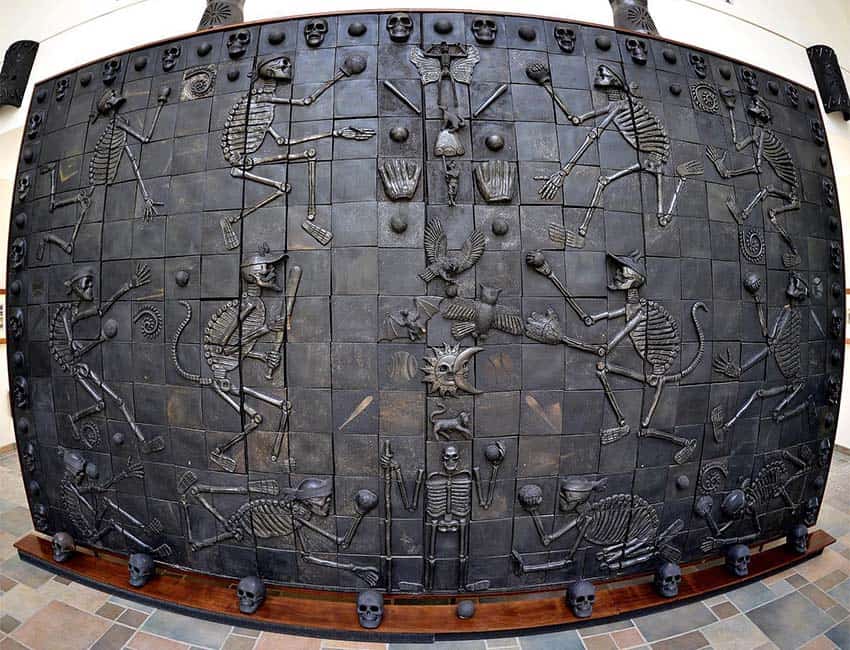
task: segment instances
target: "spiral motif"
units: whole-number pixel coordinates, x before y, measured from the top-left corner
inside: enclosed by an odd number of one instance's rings
[[[715,114],[719,113],[720,105],[717,91],[710,85],[704,82],[700,82],[691,87],[691,93],[692,99],[696,108],[706,113]]]
[[[740,231],[739,237],[740,239],[740,247],[743,255],[750,263],[757,264],[762,264],[765,260],[765,245],[763,237],[757,229],[748,228]]]
[[[139,323],[139,328],[142,335],[148,339],[153,339],[160,332],[162,325],[162,317],[160,312],[155,306],[146,306],[141,308],[132,321]]]
[[[99,428],[96,424],[89,422],[81,426],[78,432],[76,430],[73,435],[74,439],[83,443],[87,448],[91,449],[95,447],[100,443],[101,437],[101,433]]]
[[[723,489],[724,489],[728,473],[723,465],[714,465],[706,466],[701,473],[699,479],[699,487],[702,494],[714,494]]]
[[[185,72],[183,82],[183,94],[185,99],[199,99],[210,95],[214,90],[216,78],[215,69],[211,67],[198,67]]]

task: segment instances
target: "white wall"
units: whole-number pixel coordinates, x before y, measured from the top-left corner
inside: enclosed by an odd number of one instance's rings
[[[737,0],[650,0],[652,14],[662,35],[740,59],[785,76],[812,88],[815,84],[804,48],[817,42],[833,46],[845,67],[850,65],[850,4],[845,0]],[[3,0],[3,19],[0,23],[0,53],[16,40],[31,39],[41,43],[31,79],[37,81],[117,51],[194,30],[205,5],[204,0],[69,0]],[[13,179],[29,96],[28,92],[22,108],[0,107],[0,250],[6,250]],[[850,125],[835,114],[824,118],[833,157],[839,198],[846,211],[850,208]],[[533,5],[535,13],[611,25],[611,11],[606,0],[541,0]],[[419,6],[430,9],[447,8],[497,12],[512,12],[533,8],[513,0],[489,0],[486,4],[469,0],[428,0]],[[399,6],[390,0],[312,0],[308,11],[381,10]],[[245,16],[248,21],[280,16],[287,4],[278,0],[246,0]],[[13,440],[7,395],[8,385],[5,371],[0,374],[0,448]],[[838,443],[850,448],[850,409],[844,409],[839,421]],[[850,226],[845,226],[845,251],[850,237]],[[844,67],[845,77],[850,84],[850,68]]]

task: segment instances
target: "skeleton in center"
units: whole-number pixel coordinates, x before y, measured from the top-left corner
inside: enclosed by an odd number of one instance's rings
[[[278,146],[289,147],[331,137],[365,141],[376,134],[372,129],[348,127],[296,138],[283,137],[273,126],[276,105],[311,106],[339,80],[361,73],[366,67],[366,59],[358,54],[345,57],[334,77],[303,98],[279,97],[277,93],[280,85],[292,82],[292,64],[287,56],[277,56],[260,61],[257,70],[257,81],[249,92],[232,107],[226,120],[221,145],[224,158],[231,166],[231,176],[272,188],[274,192],[253,206],[243,208],[241,212],[223,219],[220,223],[226,247],[231,250],[239,246],[239,238],[233,227],[243,219],[288,193],[291,188],[287,182],[268,177],[254,171],[256,167],[274,163],[307,162],[308,196],[307,216],[301,227],[324,246],[333,238],[331,232],[314,223],[316,214],[317,168],[317,150],[309,146],[300,152],[277,153],[268,155],[256,155],[265,142],[267,135],[271,135]]]
[[[534,177],[545,182],[538,191],[542,199],[553,200],[582,157],[611,125],[637,153],[640,161],[608,176],[600,176],[585,216],[575,233],[556,226],[550,228],[550,236],[555,242],[582,249],[594,211],[599,208],[604,191],[612,182],[635,173],[647,173],[655,179],[657,204],[656,215],[659,225],[663,227],[670,223],[682,188],[688,178],[704,173],[701,161],[689,161],[676,167],[678,182],[669,206],[665,211],[663,204],[663,174],[670,157],[671,140],[663,124],[649,109],[638,93],[636,85],[629,85],[607,65],[598,66],[594,80],[594,86],[608,94],[608,105],[581,115],[574,115],[566,111],[566,104],[555,95],[556,103],[566,114],[572,124],[578,126],[589,120],[603,116],[602,121],[589,132],[585,140],[565,165],[549,177]],[[528,76],[553,92],[547,69],[540,64],[532,64],[527,71]]]
[[[665,385],[678,382],[692,373],[702,361],[704,350],[704,334],[697,316],[697,310],[708,311],[704,303],[696,301],[691,309],[691,315],[698,338],[698,348],[691,362],[679,372],[670,372],[681,353],[681,335],[678,322],[661,303],[641,297],[639,292],[646,279],[637,251],[627,255],[607,254],[611,278],[608,289],[626,293],[626,305],[622,308],[593,315],[583,314],[584,323],[588,326],[603,320],[625,319],[625,325],[620,331],[612,335],[607,343],[597,345],[585,343],[563,335],[558,315],[551,309],[544,314],[533,312],[527,321],[526,332],[529,337],[547,344],[564,344],[572,348],[596,354],[600,359],[597,363],[597,375],[617,419],[617,426],[602,431],[602,444],[609,444],[627,435],[630,430],[609,381],[609,374],[625,377],[655,389],[649,408],[641,421],[639,436],[664,440],[680,447],[674,456],[674,461],[680,464],[688,461],[696,448],[697,440],[685,438],[650,427],[653,417],[661,401]],[[642,371],[611,363],[608,359],[609,355],[626,337],[630,339],[635,351],[642,361]],[[552,279],[551,270],[538,250],[527,255],[527,263],[540,273]],[[570,298],[560,281],[554,280],[555,284]]]

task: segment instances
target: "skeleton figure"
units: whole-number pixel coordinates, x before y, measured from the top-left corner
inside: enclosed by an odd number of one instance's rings
[[[397,485],[404,507],[411,512],[417,509],[423,481],[425,486],[425,537],[426,557],[424,587],[426,591],[432,591],[437,552],[437,538],[439,534],[450,533],[458,535],[458,591],[476,591],[489,588],[489,579],[468,583],[469,526],[472,507],[472,491],[474,486],[480,507],[487,510],[492,503],[497,475],[505,456],[505,446],[499,441],[485,448],[485,457],[491,466],[490,477],[485,491],[483,487],[479,468],[461,469],[460,452],[455,445],[444,446],[441,457],[442,471],[430,473],[426,479],[424,469],[418,469],[412,500],[408,500],[408,494],[401,468],[387,448],[382,451],[380,462],[385,472]]]
[[[772,128],[772,113],[767,103],[758,95],[753,95],[747,111],[753,122],[752,133],[739,141],[736,126],[736,120],[734,115],[735,95],[723,92],[722,96],[729,112],[732,138],[736,151],[741,152],[752,144],[755,154],[755,161],[751,166],[735,169],[728,169],[725,163],[726,153],[711,146],[706,147],[706,153],[721,177],[727,179],[752,174],[761,175],[763,162],[767,161],[781,185],[769,184],[756,193],[744,209],[739,210],[732,196],[727,201],[727,206],[739,225],[748,219],[753,209],[760,203],[770,198],[782,200],[782,205],[768,209],[768,218],[789,249],[783,256],[783,264],[789,268],[800,265],[800,255],[788,232],[777,220],[778,215],[800,209],[800,179],[794,160],[786,145]]]
[[[773,499],[780,497],[786,507],[796,510],[800,507],[792,498],[788,488],[811,468],[803,458],[794,455],[786,450],[782,452],[780,459],[766,463],[753,478],[747,478],[742,481],[739,489],[732,490],[725,495],[721,503],[720,512],[727,521],[718,524],[712,513],[713,497],[707,495],[698,498],[693,511],[705,521],[711,534],[700,543],[701,552],[707,553],[722,547],[737,544],[746,544],[760,537],[762,532],[759,515],[763,513]],[[748,519],[752,524],[753,532],[744,535],[732,536],[725,536],[732,526]],[[797,470],[791,473],[788,462]]]
[[[562,168],[548,177],[534,177],[545,182],[537,192],[543,199],[550,200],[554,199],[573,170],[587,151],[606,129],[613,125],[617,131],[638,153],[640,161],[609,176],[600,176],[586,214],[576,233],[565,231],[563,236],[565,244],[577,248],[583,247],[590,221],[602,198],[604,191],[613,181],[635,173],[646,173],[654,177],[657,197],[656,214],[659,225],[663,227],[670,223],[681,189],[688,177],[703,174],[703,169],[699,161],[691,161],[678,166],[676,170],[678,182],[668,209],[664,211],[662,182],[664,169],[670,157],[671,142],[664,125],[649,109],[642,100],[635,85],[628,86],[608,65],[598,65],[593,86],[607,93],[609,102],[605,107],[580,115],[566,114],[571,123],[577,126],[591,119],[604,116],[603,120],[589,132],[584,142]]]
[[[156,110],[147,133],[140,133],[119,112],[127,98],[112,89],[107,89],[98,101],[91,119],[92,124],[100,117],[106,118],[107,124],[96,142],[89,166],[89,185],[74,196],[56,201],[56,163],[51,163],[41,169],[41,173],[50,173],[51,180],[49,211],[75,204],[77,211],[77,218],[70,238],[66,240],[53,233],[45,234],[38,248],[37,259],[42,260],[47,243],[56,245],[67,254],[71,256],[81,226],[91,205],[92,197],[97,186],[106,186],[114,183],[125,154],[129,161],[144,202],[143,218],[147,221],[158,215],[157,208],[165,204],[152,198],[142,178],[136,157],[130,147],[129,136],[144,145],[151,141],[163,108],[170,94],[170,88],[164,85],[159,91]]]
[[[438,95],[437,104],[442,114],[442,124],[434,148],[434,155],[442,159],[445,179],[447,185],[449,205],[454,206],[459,177],[456,165],[450,164],[449,158],[464,155],[465,149],[457,133],[465,126],[465,121],[459,114],[458,82],[467,85],[471,82],[474,67],[480,60],[479,50],[474,45],[449,44],[444,41],[439,44],[432,45],[425,51],[415,46],[411,51],[410,60],[420,73],[422,85],[438,82]]]
[[[617,418],[618,426],[602,431],[602,444],[612,443],[629,433],[629,427],[609,382],[609,374],[628,378],[656,389],[647,412],[642,420],[638,436],[661,439],[682,447],[674,456],[675,463],[684,463],[690,458],[698,441],[680,437],[650,427],[652,418],[659,405],[665,385],[679,381],[693,372],[701,362],[704,350],[704,334],[696,315],[698,310],[708,311],[705,304],[699,301],[692,306],[691,315],[699,342],[698,349],[690,363],[679,372],[670,372],[681,353],[681,336],[678,323],[661,303],[640,297],[639,289],[647,281],[636,250],[628,255],[607,254],[611,278],[608,289],[626,292],[626,303],[623,308],[587,316],[583,322],[589,326],[602,320],[625,319],[625,326],[605,344],[593,345],[562,336],[557,314],[550,310],[545,316],[534,312],[528,319],[526,329],[528,336],[541,342],[551,344],[563,343],[570,347],[593,353],[602,358],[597,364],[597,373],[607,398]],[[643,362],[643,370],[637,370],[608,362],[609,355],[626,337],[630,339],[635,351]],[[540,252],[532,252],[527,261],[531,266],[539,260]]]
[[[144,466],[139,462],[129,457],[126,468],[107,481],[98,484],[98,469],[95,464],[86,460],[78,451],[60,449],[59,453],[64,467],[59,486],[59,508],[65,520],[70,526],[75,538],[91,544],[97,543],[110,532],[116,532],[123,536],[127,543],[132,547],[160,557],[171,556],[172,549],[165,543],[155,545],[144,540],[141,535],[153,539],[159,538],[162,534],[162,525],[156,518],[146,524],[118,505],[109,493],[116,484],[128,478],[142,479],[144,474]]]
[[[660,521],[655,508],[638,495],[618,494],[590,503],[593,492],[605,490],[608,479],[594,480],[582,477],[567,477],[561,481],[559,492],[559,509],[570,518],[562,527],[547,533],[538,509],[544,498],[539,485],[527,484],[520,489],[518,498],[523,508],[531,514],[541,542],[546,548],[575,528],[579,532],[565,559],[534,565],[525,563],[520,554],[514,550],[512,555],[516,572],[520,574],[558,569],[569,566],[582,543],[587,541],[604,548],[595,555],[604,570],[622,570],[648,561],[658,555],[668,562],[678,562],[680,550],[672,545],[672,540],[684,527],[683,521],[677,519],[665,531],[659,532]]]
[[[147,441],[133,418],[123,398],[84,361],[86,355],[117,334],[117,323],[112,320],[103,321],[99,338],[86,342],[79,340],[78,324],[92,318],[103,319],[117,301],[129,292],[150,282],[151,271],[147,265],[139,264],[129,282],[124,284],[107,300],[99,306],[95,303],[94,288],[94,271],[89,267],[82,268],[64,282],[66,292],[75,302],[61,303],[50,322],[48,347],[58,366],[73,378],[79,387],[93,399],[95,403],[68,416],[76,439],[86,438],[78,425],[81,420],[90,416],[102,413],[106,407],[105,397],[109,397],[118,408],[145,453],[160,451],[165,447],[161,435]]]
[[[226,471],[235,472],[237,461],[226,452],[242,441],[263,422],[263,416],[244,399],[251,397],[281,410],[281,418],[278,430],[284,429],[291,407],[288,401],[276,398],[249,387],[241,387],[232,383],[229,373],[238,370],[241,362],[249,359],[259,361],[272,371],[281,364],[281,355],[278,351],[259,352],[254,350],[256,343],[268,334],[277,334],[286,328],[288,319],[285,313],[276,319],[268,317],[262,295],[263,288],[279,293],[284,290],[277,284],[276,266],[283,258],[284,254],[271,254],[266,247],[246,260],[241,267],[244,292],[241,300],[232,300],[215,312],[205,327],[203,341],[204,355],[213,377],[205,377],[185,371],[177,354],[181,334],[191,320],[192,312],[189,302],[180,301],[188,313],[175,332],[171,348],[173,361],[179,374],[185,379],[203,386],[211,386],[218,396],[239,414],[243,409],[248,419],[241,432],[211,452],[210,459]]]
[[[306,531],[311,531],[330,541],[344,551],[350,546],[364,517],[377,506],[378,496],[368,490],[360,490],[355,497],[356,515],[344,536],[337,536],[326,531],[314,520],[328,517],[333,498],[333,484],[330,479],[308,478],[301,481],[297,487],[280,489],[275,480],[250,481],[247,486],[218,486],[199,483],[196,475],[189,470],[179,479],[178,487],[187,525],[187,537],[193,552],[230,540],[238,542],[251,539],[266,540],[281,537],[291,537],[295,548],[303,561],[315,565],[349,571],[370,586],[376,585],[379,577],[378,571],[372,567],[334,561],[313,554],[309,547]],[[199,539],[194,536],[190,509],[191,505],[200,506],[218,521],[221,532],[209,538]],[[233,514],[226,516],[212,503],[216,495],[252,495],[251,499],[239,507]]]
[[[279,85],[291,83],[292,77],[292,64],[287,56],[276,56],[260,61],[257,70],[257,83],[232,107],[226,120],[221,145],[224,158],[231,166],[231,176],[272,188],[274,192],[254,206],[243,209],[240,213],[221,220],[221,227],[226,247],[231,250],[239,245],[239,238],[232,228],[242,220],[290,191],[290,184],[251,171],[257,166],[283,162],[307,162],[308,190],[307,220],[301,227],[325,246],[330,240],[333,234],[313,223],[316,213],[316,150],[310,146],[300,153],[278,153],[262,156],[256,155],[265,142],[267,135],[271,135],[278,146],[288,147],[331,137],[365,141],[376,134],[372,129],[349,127],[296,138],[285,137],[276,132],[273,126],[276,105],[311,106],[339,80],[362,72],[366,67],[366,59],[358,55],[346,56],[335,76],[304,98],[278,97],[277,92]]]
[[[768,330],[763,297],[760,292],[761,280],[753,273],[744,279],[744,287],[754,298],[765,346],[740,366],[733,361],[730,350],[715,356],[713,366],[716,371],[732,379],[738,379],[745,372],[769,356],[773,357],[784,380],[782,385],[769,388],[762,387],[754,391],[744,402],[730,419],[726,420],[723,406],[719,405],[712,410],[711,417],[716,440],[721,443],[724,436],[755,401],[785,395],[781,401],[772,409],[772,416],[775,422],[782,422],[801,413],[814,403],[811,395],[792,409],[788,407],[806,385],[806,380],[801,375],[801,326],[803,317],[799,305],[808,297],[808,286],[796,272],[789,272],[786,294],[788,301],[777,316],[772,329]]]

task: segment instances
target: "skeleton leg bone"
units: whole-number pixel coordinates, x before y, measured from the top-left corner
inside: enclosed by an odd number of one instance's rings
[[[578,229],[578,235],[583,238],[586,236],[594,211],[599,208],[599,204],[606,188],[614,181],[632,174],[642,171],[644,167],[639,163],[634,164],[609,176],[600,176],[597,180],[597,184],[595,190],[584,218]]]

